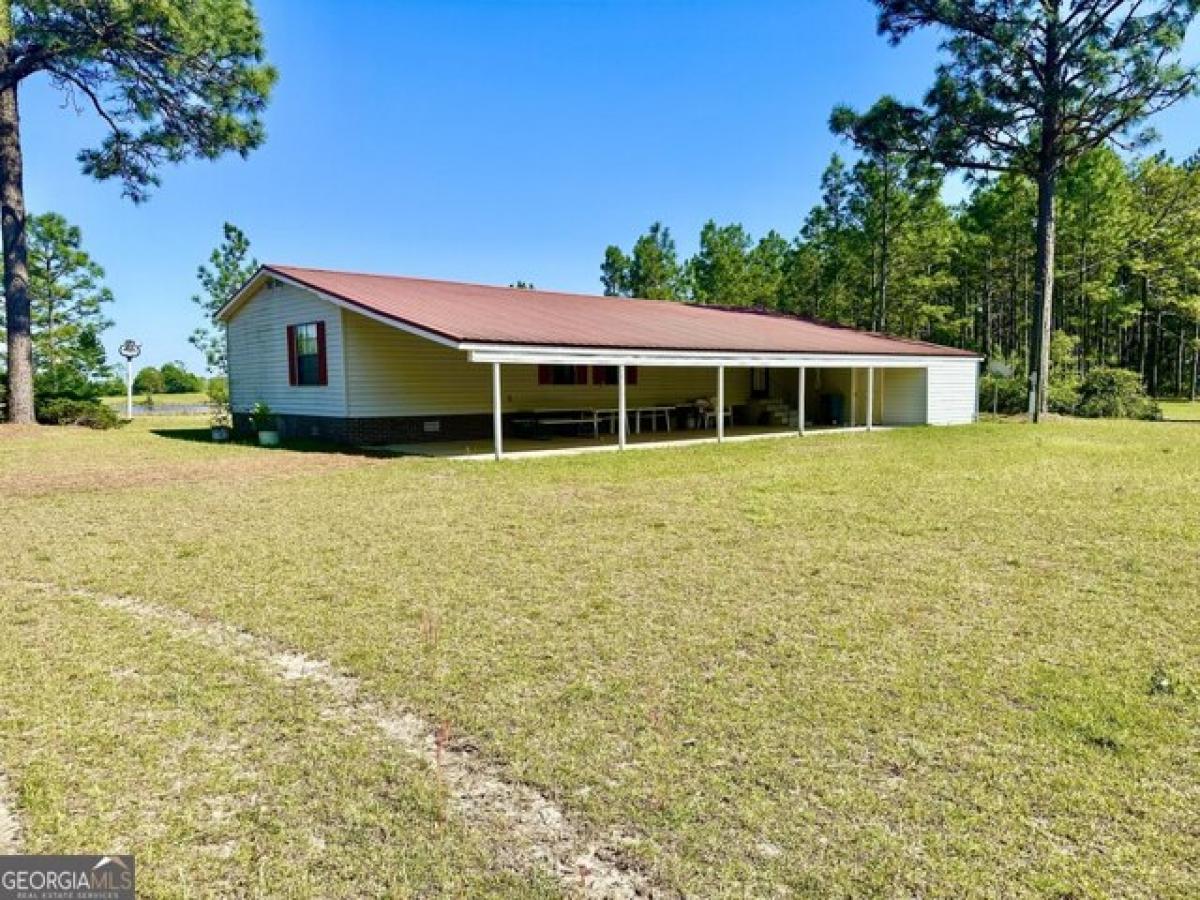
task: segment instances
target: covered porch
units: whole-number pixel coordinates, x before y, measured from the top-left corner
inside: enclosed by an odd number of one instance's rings
[[[470,362],[490,367],[492,435],[490,448],[477,441],[451,441],[391,446],[392,451],[436,456],[505,458],[510,455],[540,455],[749,440],[925,423],[926,370],[914,361],[893,358],[855,359],[844,357],[808,359],[754,355],[700,359],[694,354],[647,353],[618,355],[593,351],[501,350],[469,350]],[[507,377],[528,385],[530,368],[537,370],[538,391],[515,396],[505,390]],[[589,385],[586,404],[569,393],[555,395],[555,387]],[[663,374],[687,372],[687,379]]]

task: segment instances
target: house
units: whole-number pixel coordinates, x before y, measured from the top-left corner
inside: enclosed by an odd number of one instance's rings
[[[979,356],[971,352],[760,311],[518,289],[267,264],[217,314],[227,326],[231,402],[237,428],[248,428],[248,411],[259,400],[276,411],[283,435],[361,444],[485,441],[499,458],[508,439],[566,436],[622,448],[642,434],[707,436],[720,441],[739,431],[803,433],[808,428],[964,424],[976,420]]]

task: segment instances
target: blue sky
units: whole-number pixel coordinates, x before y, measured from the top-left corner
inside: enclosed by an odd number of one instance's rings
[[[116,298],[107,343],[111,351],[126,335],[142,339],[148,364],[179,358],[198,369],[202,363],[185,339],[200,319],[189,299],[196,289],[195,270],[219,240],[222,222],[229,219],[248,233],[258,260],[507,284],[521,278],[546,288],[598,292],[598,265],[608,242],[627,246],[656,218],[671,226],[682,253],[692,252],[703,220],[740,221],[756,235],[774,227],[791,238],[817,197],[819,174],[838,145],[825,126],[834,103],[868,104],[884,92],[915,100],[929,83],[935,59],[935,40],[926,34],[893,49],[875,34],[873,6],[865,0],[425,0],[258,0],[271,56],[281,78],[266,118],[269,141],[249,158],[190,163],[163,171],[163,185],[146,205],[135,206],[120,198],[118,185],[94,183],[80,175],[74,154],[102,134],[94,117],[73,112],[45,82],[34,81],[21,94],[29,209],[59,211],[83,229],[86,247],[105,268]],[[1199,104],[1160,117],[1165,149],[1180,157],[1200,149]]]

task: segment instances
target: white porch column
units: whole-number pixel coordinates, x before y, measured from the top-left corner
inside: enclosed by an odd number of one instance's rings
[[[874,403],[874,367],[868,367],[867,372],[867,417],[866,426],[868,431],[873,431]]]
[[[856,392],[857,382],[857,368],[851,368],[850,381],[850,400],[849,427],[855,427],[857,422],[857,396]]]
[[[725,366],[718,366],[717,405],[717,439],[719,443],[724,441],[725,386]]]
[[[806,369],[800,366],[798,381],[798,433],[803,436],[805,432],[806,376]]]
[[[618,433],[619,437],[618,444],[619,450],[625,450],[627,439],[627,427],[626,368],[623,364],[618,366]]]
[[[496,461],[502,459],[503,455],[502,412],[501,367],[501,363],[493,363],[493,419],[494,453]]]

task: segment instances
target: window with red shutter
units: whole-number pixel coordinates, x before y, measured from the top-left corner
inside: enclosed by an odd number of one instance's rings
[[[286,329],[286,335],[288,358],[288,373],[289,385],[294,386],[298,383],[298,374],[296,348],[296,326],[290,324]]]
[[[318,361],[317,384],[323,386],[328,384],[327,349],[326,342],[326,328],[324,320],[316,323],[316,328]]]
[[[328,384],[327,355],[325,325],[323,321],[288,326],[289,376],[289,384],[296,386],[323,386]]]

